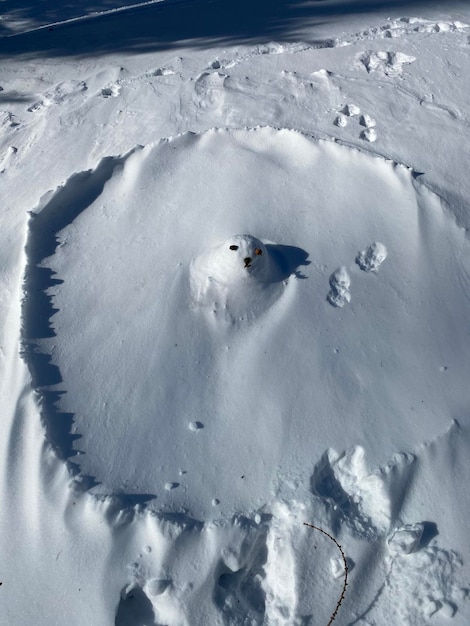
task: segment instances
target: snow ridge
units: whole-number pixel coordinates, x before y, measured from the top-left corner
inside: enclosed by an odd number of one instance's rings
[[[51,320],[52,316],[58,311],[53,306],[53,297],[48,293],[51,287],[63,283],[60,279],[55,278],[55,272],[46,266],[44,261],[54,254],[59,244],[57,237],[58,233],[76,220],[79,216],[102,191],[106,183],[112,176],[116,168],[121,168],[133,151],[121,157],[108,157],[103,159],[94,170],[74,174],[58,189],[45,195],[34,210],[30,212],[28,227],[28,235],[25,248],[27,262],[24,274],[21,331],[21,351],[31,373],[33,387],[40,392],[40,407],[47,438],[59,458],[67,460],[77,453],[73,449],[73,443],[79,436],[71,434],[73,414],[64,412],[57,408],[56,404],[65,390],[57,391],[57,386],[63,382],[60,370],[54,362],[53,355],[44,353],[39,346],[40,340],[56,336]],[[67,465],[73,476],[77,474],[79,466],[68,461]],[[89,489],[94,481],[89,477],[82,477],[84,486]]]

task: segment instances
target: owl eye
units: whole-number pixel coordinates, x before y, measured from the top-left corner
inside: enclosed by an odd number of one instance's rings
[[[235,245],[230,245],[230,250],[234,251],[238,250],[239,246]]]
[[[256,248],[255,250],[255,254],[259,256],[263,255],[262,254],[262,250],[260,248]]]

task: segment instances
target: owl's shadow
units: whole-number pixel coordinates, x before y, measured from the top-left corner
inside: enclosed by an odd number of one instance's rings
[[[299,247],[277,244],[266,244],[266,248],[272,258],[275,262],[279,271],[278,278],[279,282],[285,280],[293,274],[296,278],[303,279],[309,278],[298,268],[307,266],[311,263],[308,259],[309,253]]]

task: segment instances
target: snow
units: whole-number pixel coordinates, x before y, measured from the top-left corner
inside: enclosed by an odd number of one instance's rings
[[[470,11],[465,3],[358,3],[333,1],[291,5],[192,1],[182,3],[82,2],[55,8],[25,1],[2,3],[0,50],[0,241],[0,502],[0,624],[11,625],[299,626],[328,624],[403,625],[469,624],[469,547],[465,520],[469,509],[469,351],[470,277],[468,148],[470,140],[468,93]]]

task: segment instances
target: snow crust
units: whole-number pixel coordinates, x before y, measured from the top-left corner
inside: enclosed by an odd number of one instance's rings
[[[204,2],[116,11],[117,3],[76,3],[43,20],[36,5],[2,3],[2,36],[53,23],[49,28],[0,39],[0,409],[0,625],[302,626],[329,623],[347,577],[348,586],[334,624],[467,626],[470,618],[467,514],[469,509],[469,289],[468,66],[469,9],[460,3],[393,5],[409,14],[387,16],[377,4],[327,2],[305,7],[280,7],[274,31],[271,6],[245,30]]]

